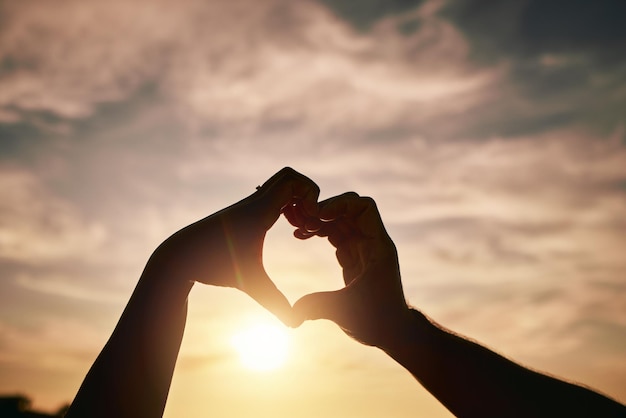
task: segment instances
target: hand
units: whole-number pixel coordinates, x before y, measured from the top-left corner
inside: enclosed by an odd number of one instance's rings
[[[355,193],[347,193],[319,203],[319,217],[324,223],[320,226],[315,224],[311,217],[297,207],[289,206],[284,212],[290,223],[298,228],[293,235],[301,239],[306,239],[312,236],[327,236],[330,243],[337,248],[336,257],[342,268],[345,287],[336,291],[322,292],[306,295],[296,302],[294,306],[295,319],[298,324],[307,319],[330,319],[339,325],[348,335],[365,344],[381,347],[395,337],[406,321],[410,321],[409,309],[405,301],[402,289],[396,248],[384,227],[375,203],[371,198],[361,197]]]
[[[179,231],[166,240],[154,253],[152,263],[185,280],[202,282],[206,284],[237,288],[245,292],[289,325],[292,321],[292,308],[286,298],[276,287],[264,269],[262,262],[263,243],[266,233],[276,221],[285,207],[293,207],[315,220],[318,215],[317,199],[319,195],[319,188],[312,180],[290,168],[284,168],[273,176],[254,193],[241,201],[193,224]]]

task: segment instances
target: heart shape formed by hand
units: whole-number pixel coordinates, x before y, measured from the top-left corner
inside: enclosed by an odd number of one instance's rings
[[[297,326],[307,319],[330,319],[355,336],[368,343],[378,341],[384,327],[371,326],[372,323],[389,324],[405,314],[407,309],[402,290],[395,246],[387,234],[374,201],[351,192],[318,203],[319,189],[311,180],[287,167],[277,173],[248,197],[207,219],[208,229],[214,230],[217,221],[224,233],[220,241],[214,246],[211,257],[194,260],[191,264],[204,266],[214,272],[210,277],[222,280],[207,280],[207,284],[235,287],[245,292],[288,325]],[[303,244],[283,246],[277,255],[266,254],[266,263],[272,263],[272,258],[282,264],[274,274],[289,273],[289,281],[280,285],[289,293],[306,293],[292,305],[274,282],[264,266],[265,238],[282,214],[295,229],[294,236],[302,240],[318,235],[325,237],[336,250],[336,260],[342,268],[344,287],[337,290],[315,292],[311,284],[332,287],[332,274],[327,274],[336,263],[327,259],[323,264],[318,261],[327,253],[319,240],[317,250],[306,249],[295,252],[294,248]],[[303,268],[308,257],[313,253],[316,261],[310,268]],[[286,256],[295,260],[287,272],[284,266]],[[197,231],[200,237],[196,241],[200,242],[205,230],[201,224]]]
[[[336,290],[342,287],[341,273],[332,249],[326,240],[318,239],[301,240],[293,238],[293,228],[281,218],[268,232],[264,241],[262,265],[274,284],[286,297],[292,305],[296,301],[305,295],[321,291]]]

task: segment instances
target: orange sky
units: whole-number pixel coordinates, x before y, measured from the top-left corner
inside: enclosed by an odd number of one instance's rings
[[[457,4],[443,0],[358,2],[262,0],[202,1],[198,0],[23,1],[0,4],[0,393],[25,393],[40,408],[53,409],[72,398],[88,368],[110,334],[152,250],[175,230],[241,199],[283,166],[292,166],[318,182],[324,198],[350,190],[373,197],[398,248],[408,302],[447,327],[471,337],[523,364],[587,384],[626,403],[626,222],[626,98],[623,47],[626,29],[614,21],[621,7],[608,1],[593,2],[593,13],[574,2],[567,11],[541,0],[505,1],[487,10],[474,0]],[[243,369],[227,342],[248,318],[272,322],[273,318],[238,291],[195,286],[191,294],[188,324],[166,411],[168,417],[330,416],[357,417],[451,416],[408,373],[376,349],[359,346],[330,323],[310,323],[290,332],[292,346],[287,364],[279,371],[260,374]],[[341,280],[333,249],[322,240],[297,242],[283,219],[269,232],[264,259],[271,276],[292,302],[307,292],[339,288]]]

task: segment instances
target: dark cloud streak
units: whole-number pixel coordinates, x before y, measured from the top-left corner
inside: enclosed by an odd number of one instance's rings
[[[359,31],[367,31],[372,25],[376,24],[379,20],[389,16],[398,15],[408,12],[417,8],[424,3],[424,0],[341,0],[317,0],[321,3],[327,6],[338,16],[350,23]]]
[[[520,1],[475,0],[460,2],[449,2],[442,12],[443,16],[451,19],[471,40],[477,57],[501,59],[511,55],[527,58],[544,54],[585,54],[597,57],[603,57],[612,61],[624,59],[624,54],[620,54],[626,44],[626,28],[623,24],[623,17],[626,13],[626,4],[619,0],[601,0],[597,1],[575,0],[526,0]]]

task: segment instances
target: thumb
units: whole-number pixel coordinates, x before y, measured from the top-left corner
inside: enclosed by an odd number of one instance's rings
[[[291,305],[285,296],[274,284],[267,274],[259,274],[264,277],[258,277],[257,280],[251,281],[254,285],[242,286],[241,289],[266,309],[272,313],[286,325],[290,327],[295,327],[293,314]]]
[[[344,295],[346,288],[335,291],[328,291],[312,293],[304,296],[297,301],[293,307],[293,313],[295,326],[299,326],[306,320],[327,319],[337,323],[342,316],[342,311],[349,308],[341,301],[345,299]]]

